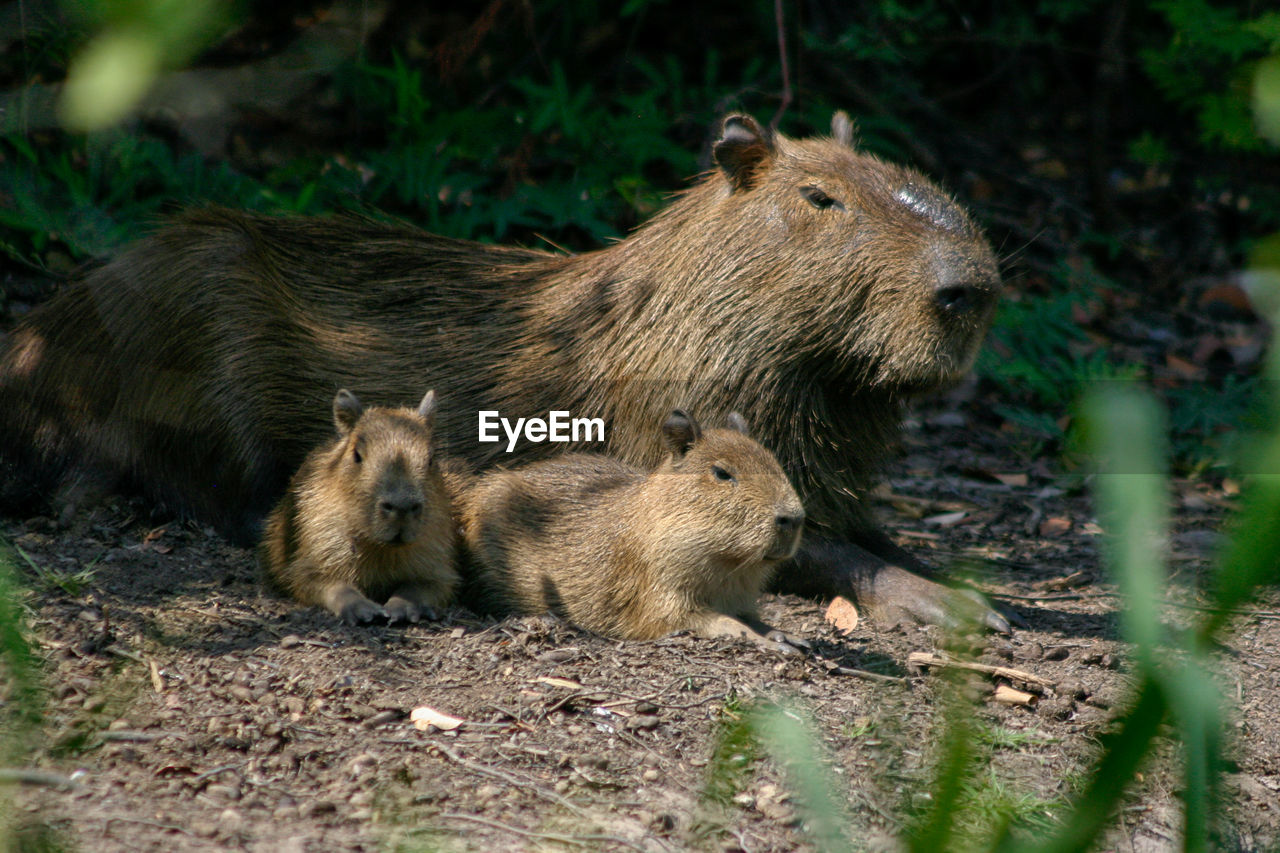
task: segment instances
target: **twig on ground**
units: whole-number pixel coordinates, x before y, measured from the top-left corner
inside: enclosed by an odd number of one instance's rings
[[[111,823],[116,822],[130,823],[150,826],[156,828],[175,831],[187,836],[192,837],[192,833],[180,826],[147,819],[131,817],[114,816],[105,819],[104,824],[104,834],[109,834],[109,827]]]
[[[438,817],[450,820],[463,820],[525,837],[554,841],[561,843],[585,847],[593,847],[602,842],[610,842],[643,852],[647,849],[627,839],[616,836],[604,835],[592,835],[574,836],[526,830],[496,821],[472,815],[452,812],[442,812]],[[412,830],[417,833],[433,831],[428,829]]]
[[[514,774],[478,763],[462,756],[443,744],[435,743],[431,747],[454,763],[477,773],[499,779],[518,788],[527,788],[539,796],[564,807],[580,817],[585,815],[585,811],[568,799],[541,786],[532,778],[522,778]]]
[[[833,665],[825,670],[830,674],[847,676],[885,683],[906,683],[907,679],[902,677],[886,675],[858,668],[854,668],[837,665]],[[818,657],[817,661],[825,667],[828,662]]]
[[[1042,687],[1053,688],[1056,682],[1022,670],[958,660],[927,652],[913,652],[908,655],[908,664],[915,666],[960,669],[982,673],[990,676]]]
[[[227,771],[231,771],[235,772],[239,775],[243,775],[239,769],[244,762],[238,764],[230,764],[217,767],[199,774],[191,780],[191,784],[195,784],[206,779]]]
[[[126,730],[102,731],[100,735],[102,742],[123,742],[144,743],[156,741],[165,737],[174,736],[172,732],[150,732]]]
[[[54,788],[66,791],[79,790],[82,786],[68,777],[53,772],[21,768],[0,768],[0,783],[34,785]]]

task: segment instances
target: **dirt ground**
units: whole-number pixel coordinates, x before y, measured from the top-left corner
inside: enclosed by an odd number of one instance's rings
[[[31,626],[47,664],[50,692],[42,744],[29,766],[57,776],[13,789],[19,824],[47,828],[85,851],[229,849],[288,851],[419,849],[786,850],[807,848],[790,781],[771,760],[729,746],[713,761],[724,733],[756,698],[789,700],[812,716],[861,849],[893,849],[904,819],[928,806],[928,779],[952,681],[907,667],[909,653],[935,651],[948,639],[935,628],[874,625],[865,618],[845,636],[825,621],[823,604],[792,597],[767,597],[761,608],[765,619],[814,643],[811,659],[784,658],[748,645],[675,636],[651,643],[615,643],[546,619],[485,620],[457,608],[442,623],[351,628],[261,590],[251,553],[231,546],[197,524],[150,520],[141,503],[116,498],[62,530],[49,518],[5,519],[0,530],[26,554]],[[980,642],[979,660],[1021,669],[1054,683],[1032,708],[978,699],[976,715],[989,783],[1010,802],[1055,801],[1074,790],[1128,687],[1125,645],[1117,640],[1116,595],[1099,568],[1099,531],[1087,493],[1042,463],[1011,469],[1008,440],[952,408],[916,416],[876,504],[898,541],[941,563],[964,562],[978,587],[1017,610],[1031,627]],[[1273,592],[1241,618],[1221,654],[1221,684],[1234,734],[1224,849],[1277,849],[1280,831],[1280,597]],[[1176,482],[1170,557],[1174,590],[1165,616],[1175,629],[1196,617],[1194,582],[1209,561],[1238,489],[1223,483]],[[1163,743],[1105,841],[1108,850],[1172,850],[1177,845],[1179,779],[1171,743]],[[408,715],[423,705],[464,721],[455,730],[417,730]],[[871,670],[894,680],[867,680],[846,670]]]

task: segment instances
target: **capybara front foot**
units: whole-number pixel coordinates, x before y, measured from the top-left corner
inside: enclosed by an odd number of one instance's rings
[[[733,637],[747,639],[771,651],[786,655],[803,655],[807,653],[808,643],[794,638],[755,619],[740,619],[724,614],[715,613],[701,617],[694,626],[694,632],[700,636],[710,638]]]
[[[385,611],[390,622],[405,622],[416,623],[425,618],[428,621],[437,621],[439,617],[432,604],[436,597],[422,590],[415,588],[401,588],[385,603]]]
[[[325,606],[347,624],[356,625],[369,622],[379,618],[387,618],[387,612],[385,608],[370,600],[354,587],[348,584],[337,584],[325,591],[324,600]]]

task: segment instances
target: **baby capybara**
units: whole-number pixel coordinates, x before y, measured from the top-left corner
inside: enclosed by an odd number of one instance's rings
[[[773,454],[747,435],[745,421],[731,413],[728,429],[702,430],[694,417],[676,409],[661,426],[668,457],[652,472],[597,454],[567,454],[512,470],[497,469],[481,475],[460,499],[463,533],[479,585],[500,607],[526,614],[553,612],[586,629],[618,639],[652,639],[683,628],[704,636],[742,636],[773,645],[776,635],[756,617],[756,601],[776,566],[795,555],[805,515],[799,498]]]
[[[449,602],[457,585],[456,536],[449,500],[434,449],[435,393],[427,392],[417,409],[365,407],[351,391],[339,390],[332,403],[338,437],[309,454],[294,477],[287,492],[268,518],[265,534],[259,548],[260,559],[269,579],[302,603],[322,605],[347,622],[358,623],[378,617],[415,622]]]

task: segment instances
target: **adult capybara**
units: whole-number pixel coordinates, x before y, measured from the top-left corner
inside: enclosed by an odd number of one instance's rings
[[[522,462],[568,449],[562,444],[523,442],[508,456],[505,443],[476,442],[479,409],[526,417],[555,409],[607,421],[605,450],[633,464],[651,468],[662,454],[651,425],[687,400],[699,400],[709,418],[739,410],[779,459],[804,501],[809,521],[802,551],[778,575],[778,588],[803,594],[850,595],[871,608],[942,621],[974,608],[992,626],[1008,629],[1003,619],[971,598],[909,571],[921,567],[874,527],[863,497],[896,432],[903,400],[954,381],[971,363],[991,318],[1000,285],[993,251],[967,214],[925,176],[856,150],[848,117],[837,114],[831,138],[793,139],[770,132],[745,115],[729,116],[712,151],[718,166],[627,239],[593,252],[571,255],[476,244],[358,218],[290,219],[210,209],[190,212],[59,293],[14,330],[0,364],[0,445],[21,449],[15,464],[104,468],[245,542],[324,428],[307,414],[319,404],[317,388],[359,387],[380,399],[409,399],[415,377],[430,376],[451,402],[437,431],[444,449],[482,468],[498,459]]]
[[[773,455],[747,435],[746,423],[735,412],[728,417],[729,429],[703,430],[692,416],[676,409],[661,426],[667,458],[651,473],[603,455],[572,453],[513,469],[496,468],[480,476],[460,497],[458,511],[469,558],[482,591],[502,609],[529,614],[553,612],[586,629],[618,639],[651,640],[679,629],[705,636],[744,636],[762,644],[776,645],[778,635],[756,617],[756,602],[775,566],[796,554],[804,518],[802,503]]]
[[[434,449],[433,428],[437,408],[434,392],[427,392],[417,409],[364,407],[355,395],[343,388],[332,401],[337,438],[309,453],[285,494],[269,517],[259,550],[260,562],[269,579],[302,603],[323,606],[348,623],[366,622],[376,617],[415,622],[424,615],[435,619],[435,609],[448,604],[458,584],[456,534],[450,500]],[[367,596],[387,602],[381,606]]]

